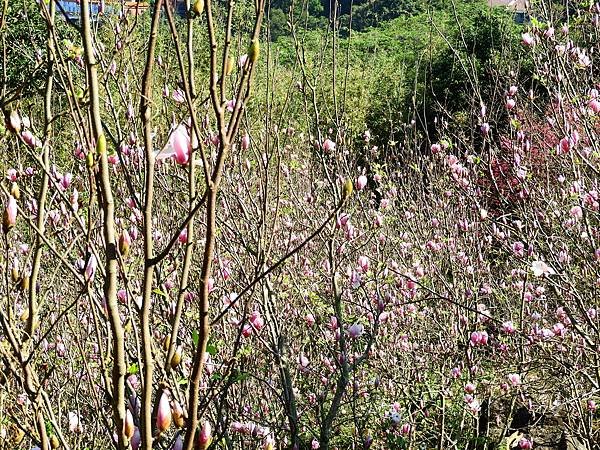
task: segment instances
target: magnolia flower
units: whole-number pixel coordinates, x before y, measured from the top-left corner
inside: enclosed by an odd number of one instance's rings
[[[88,282],[89,281],[93,280],[97,267],[97,260],[94,254],[90,252],[90,254],[85,267],[85,278]]]
[[[184,165],[188,163],[191,149],[190,138],[186,128],[182,123],[173,130],[165,147],[160,151],[155,153],[156,159],[161,160],[172,158],[180,165]]]
[[[520,375],[515,373],[512,373],[507,376],[507,377],[512,386],[516,387],[517,386],[521,384],[521,380]]]
[[[3,229],[5,233],[14,226],[16,222],[17,212],[17,203],[15,199],[11,194],[8,198],[7,206],[4,212],[3,223]]]
[[[250,137],[246,132],[242,138],[241,145],[242,143],[242,149],[247,151],[250,145]]]
[[[196,448],[198,448],[201,450],[205,450],[210,444],[212,440],[212,429],[210,424],[208,421],[204,421],[201,429],[198,435],[197,444]]]
[[[69,430],[74,433],[81,433],[83,430],[80,421],[78,413],[73,411],[68,412]]]
[[[133,437],[135,431],[135,427],[133,417],[131,412],[128,408],[126,411],[126,416],[123,424],[124,428],[124,433],[127,438],[130,439]]]
[[[169,402],[167,394],[163,390],[159,403],[156,419],[156,426],[159,432],[162,433],[170,427],[172,418],[171,408]]]
[[[328,139],[327,139],[323,142],[322,147],[323,151],[328,152],[326,153],[330,152],[335,151],[336,145],[332,140]]]
[[[356,186],[357,190],[361,190],[364,189],[367,184],[367,177],[364,175],[360,175],[357,179]]]
[[[528,450],[533,448],[533,442],[530,440],[524,437],[518,441],[519,448],[523,449]]]
[[[364,331],[364,327],[361,323],[357,323],[350,325],[348,328],[348,336],[351,338],[356,339],[360,337],[363,333]]]
[[[531,266],[531,269],[535,277],[540,277],[544,275],[551,275],[555,274],[555,271],[543,261],[537,260],[539,261],[534,261]]]
[[[532,46],[534,43],[534,37],[529,33],[523,33],[522,36],[522,41],[523,45],[528,46]]]
[[[184,103],[185,101],[185,96],[182,90],[181,89],[177,89],[173,91],[172,97],[175,102],[180,103]]]

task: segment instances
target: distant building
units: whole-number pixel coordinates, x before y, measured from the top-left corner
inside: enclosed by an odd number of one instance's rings
[[[514,15],[515,22],[522,24],[528,21],[529,17],[527,13],[527,0],[488,0],[489,7],[505,7],[513,11]]]
[[[126,1],[122,2],[119,0],[90,0],[90,16],[92,20],[98,20],[104,14],[108,14],[114,12],[115,10],[119,11],[122,7],[126,14],[136,15],[145,12],[149,7],[149,3],[144,1]],[[80,0],[57,0],[57,12],[64,14],[68,19],[79,22],[81,9]]]
[[[150,6],[148,1],[143,1],[131,0],[127,1],[115,0],[90,0],[90,16],[92,20],[100,20],[103,14],[109,14],[122,9],[127,15],[138,15],[147,11]],[[60,14],[64,14],[70,20],[79,21],[80,17],[80,0],[57,0],[58,6],[56,11]],[[176,14],[182,17],[186,17],[187,13],[186,4],[186,0],[169,0]]]

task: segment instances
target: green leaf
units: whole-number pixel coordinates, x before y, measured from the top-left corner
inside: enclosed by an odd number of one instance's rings
[[[214,357],[218,352],[218,349],[216,343],[210,342],[208,344],[207,342],[206,352],[210,354],[210,355]]]
[[[193,330],[192,335],[192,339],[195,347],[199,346],[198,345],[199,339],[199,334],[197,330]]]
[[[168,298],[168,295],[160,289],[157,288],[152,291],[153,293],[164,297],[164,298]]]
[[[139,366],[137,363],[133,363],[135,364],[130,365],[128,369],[128,373],[132,375],[138,374],[139,372]]]

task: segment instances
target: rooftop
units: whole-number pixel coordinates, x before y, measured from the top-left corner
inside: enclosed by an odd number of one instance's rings
[[[503,6],[511,8],[517,11],[526,11],[526,0],[488,0],[489,6]]]

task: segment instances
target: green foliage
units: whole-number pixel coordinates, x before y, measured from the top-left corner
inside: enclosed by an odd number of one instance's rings
[[[36,90],[41,86],[46,73],[46,67],[42,62],[45,58],[45,43],[47,38],[46,23],[40,12],[40,6],[34,1],[21,0],[8,2],[5,18],[5,24],[2,30],[5,55],[7,64],[0,66],[3,78],[10,89],[21,88],[23,95]],[[63,20],[57,20],[57,31],[61,36],[69,33]]]

